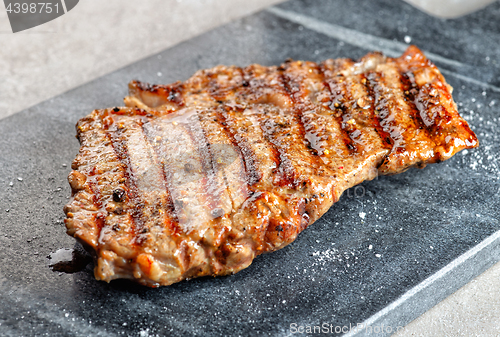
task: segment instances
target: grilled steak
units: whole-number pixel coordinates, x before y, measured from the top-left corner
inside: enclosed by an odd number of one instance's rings
[[[187,81],[166,85],[149,85],[135,81],[130,84],[130,95],[125,100],[126,108],[97,110],[78,122],[77,131],[81,147],[68,178],[74,194],[65,209],[68,232],[95,254],[95,278],[108,281],[118,278],[129,278],[149,286],[168,285],[183,279],[208,275],[228,275],[247,267],[257,255],[279,249],[292,242],[302,230],[322,216],[346,189],[380,174],[393,174],[450,158],[459,150],[478,146],[477,138],[458,113],[451,96],[451,88],[434,65],[415,47],[411,46],[400,58],[388,58],[379,53],[371,53],[357,61],[346,59],[328,60],[322,63],[288,61],[278,67],[249,66],[245,68],[219,66],[198,72]]]

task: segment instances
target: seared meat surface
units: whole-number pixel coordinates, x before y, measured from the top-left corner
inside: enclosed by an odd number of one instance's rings
[[[68,233],[75,237],[95,255],[95,278],[108,281],[118,278],[129,278],[149,286],[167,285],[192,277],[232,274],[248,266],[257,255],[279,249],[292,242],[302,230],[322,216],[346,189],[378,175],[392,174],[448,159],[460,150],[478,146],[477,138],[458,113],[451,96],[451,89],[435,66],[416,47],[411,46],[400,58],[388,58],[378,53],[371,53],[357,61],[346,59],[328,60],[322,63],[288,61],[278,67],[249,66],[245,68],[220,66],[198,72],[187,81],[166,85],[151,85],[135,81],[129,84],[130,94],[125,100],[127,107],[95,111],[78,122],[77,131],[81,146],[69,178],[74,195],[65,208]]]

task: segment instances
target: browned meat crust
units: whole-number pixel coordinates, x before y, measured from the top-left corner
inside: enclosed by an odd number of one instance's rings
[[[127,277],[149,286],[168,285],[183,279],[207,275],[228,275],[247,267],[257,255],[279,249],[293,241],[299,233],[325,213],[346,189],[379,174],[392,174],[448,159],[460,150],[478,146],[477,138],[458,113],[451,96],[451,89],[435,66],[416,47],[412,46],[399,58],[388,58],[373,52],[356,62],[348,59],[328,60],[322,63],[288,61],[279,67],[250,66],[245,68],[219,66],[212,69],[199,71],[189,80],[168,85],[149,85],[135,81],[130,83],[130,95],[125,100],[127,108],[97,110],[77,123],[77,130],[81,148],[68,178],[74,194],[65,208],[68,233],[83,243],[96,256],[95,277],[106,281]]]

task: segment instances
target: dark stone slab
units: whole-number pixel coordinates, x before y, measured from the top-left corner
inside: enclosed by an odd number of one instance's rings
[[[108,283],[94,281],[91,264],[79,272],[70,274],[54,272],[48,267],[47,255],[61,248],[74,248],[74,240],[65,234],[62,208],[71,192],[65,179],[79,147],[74,135],[74,123],[93,109],[120,105],[130,79],[165,83],[186,79],[197,70],[220,64],[279,64],[288,57],[317,61],[327,58],[346,57],[357,58],[369,51],[337,40],[265,11],[224,26],[0,121],[0,245],[0,335],[57,335],[74,336],[101,335],[198,335],[202,336],[235,335],[290,335],[290,324],[347,326],[363,322],[395,328],[406,324],[499,260],[500,199],[499,128],[500,83],[499,28],[496,22],[500,8],[499,2],[477,13],[455,20],[441,20],[425,15],[404,2],[384,1],[292,1],[279,6],[281,10],[299,12],[313,20],[333,24],[389,40],[403,42],[405,35],[424,50],[458,62],[437,62],[446,73],[461,113],[470,123],[482,143],[478,149],[460,153],[444,163],[390,177],[382,177],[349,190],[325,216],[299,236],[296,242],[277,252],[257,258],[249,268],[231,277],[197,279],[158,289],[149,289],[124,281]]]

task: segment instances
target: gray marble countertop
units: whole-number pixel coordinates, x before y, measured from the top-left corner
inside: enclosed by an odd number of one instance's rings
[[[145,62],[151,69],[136,69],[132,63],[160,52],[220,25],[281,1],[223,1],[181,0],[173,1],[152,0],[141,2],[126,0],[107,1],[88,0],[80,2],[74,10],[51,22],[24,32],[12,34],[4,11],[0,9],[0,40],[3,46],[0,50],[0,119],[0,126],[41,116],[64,120],[64,126],[50,120],[47,126],[57,126],[73,135],[73,129],[66,130],[66,125],[75,124],[79,112],[58,116],[61,110],[46,114],[36,107],[11,117],[6,117],[47,100],[42,107],[61,106],[55,96],[131,64],[127,71],[108,76],[106,82],[113,97],[96,97],[95,103],[119,104],[127,78],[121,78],[128,74],[139,74],[154,82],[170,82],[186,75],[164,65],[165,70],[172,70],[172,75],[161,69],[159,60]],[[471,123],[479,125],[481,132],[487,132],[491,125],[481,117],[481,111],[487,110],[489,118],[500,117],[495,108],[499,105],[499,54],[497,48],[500,43],[498,22],[476,23],[484,18],[500,17],[500,6],[495,4],[488,8],[493,14],[478,14],[461,21],[435,21],[427,28],[424,14],[416,21],[404,14],[413,12],[409,5],[403,6],[403,13],[396,14],[396,32],[401,39],[394,38],[395,32],[384,31],[389,25],[375,23],[372,30],[365,24],[356,25],[356,20],[364,19],[351,12],[352,19],[340,23],[328,17],[329,12],[318,12],[322,5],[295,1],[290,5],[266,12],[254,20],[244,20],[231,27],[248,29],[248,35],[257,36],[269,18],[281,15],[281,20],[292,12],[304,15],[286,18],[289,22],[275,21],[296,33],[299,40],[303,31],[325,34],[334,40],[334,46],[312,34],[310,56],[317,58],[328,58],[331,50],[336,56],[359,57],[367,51],[353,47],[364,37],[363,43],[386,43],[379,46],[395,53],[408,40],[429,49],[428,39],[435,38],[439,45],[430,49],[438,65],[453,73],[444,75],[462,87],[455,88],[456,100],[461,103],[461,111]],[[496,264],[406,326],[397,336],[500,336],[500,283],[500,264]],[[71,319],[86,317],[86,312],[66,315],[58,310],[44,307],[39,316],[28,321],[30,314],[18,312],[23,318],[5,314],[8,302],[14,307],[27,298],[25,293],[33,282],[23,277],[20,283],[12,283],[11,268],[0,269],[0,285],[12,293],[0,311],[0,334],[13,336],[26,333],[25,328],[45,320],[58,323],[62,330],[49,330],[68,335],[83,327],[89,334],[105,334],[107,330],[85,323],[71,323]],[[256,54],[241,58],[230,46],[223,52],[227,60],[274,63],[287,57],[306,58],[308,46],[303,46],[285,56],[280,50],[272,50],[269,57]],[[22,189],[21,184],[33,184],[36,191],[36,173],[21,182],[10,168],[19,165],[29,172],[37,172],[33,163],[2,162],[0,157],[0,167],[5,174],[0,181],[7,191],[13,179],[16,188]],[[30,195],[5,192],[6,205],[1,217],[0,241],[4,246],[15,244],[7,222],[10,216],[15,213],[16,197]],[[435,168],[452,172],[457,165],[494,165],[470,153],[457,159],[456,165]],[[60,212],[45,217],[51,233],[64,232]],[[247,40],[260,45],[259,50],[266,51],[266,44],[279,43],[270,35],[267,40],[255,38]],[[499,193],[485,186],[490,196],[485,202],[498,205]],[[90,106],[85,98],[70,95],[76,107]],[[447,237],[459,241],[465,255],[469,243],[458,234]],[[411,181],[404,177],[389,182],[395,186],[410,186]],[[339,35],[343,27],[350,33],[360,31],[362,35],[342,39]],[[452,31],[466,32],[462,25],[469,25],[471,31],[456,41]],[[91,280],[84,278],[74,281],[73,287],[88,287]],[[215,60],[200,55],[199,67],[210,66]],[[74,144],[62,154],[61,158],[71,158],[76,153]],[[44,235],[40,225],[34,224],[37,234],[32,234],[42,243]],[[41,244],[35,248],[44,256],[52,249]],[[479,174],[492,174],[491,179],[498,178],[498,171],[482,170]],[[51,198],[48,208],[57,210],[63,199],[56,203]],[[193,43],[202,43],[199,39],[181,48],[197,50]],[[491,148],[480,155],[499,157]],[[483,230],[493,233],[497,225],[486,225]],[[476,274],[462,273],[463,283]],[[380,192],[379,181],[367,187]],[[489,237],[481,231],[470,232],[480,238]],[[60,246],[71,247],[70,238],[65,238]],[[269,262],[262,262],[260,269],[252,272],[262,273]],[[357,209],[355,203],[345,202],[343,207]],[[433,31],[441,26],[445,30],[422,33],[423,27]],[[42,217],[30,219],[29,213],[17,213],[28,218],[30,223]],[[391,37],[384,40],[370,40],[370,36]],[[439,253],[460,258],[460,252]],[[447,50],[461,51],[461,55],[448,55]],[[481,40],[487,39],[492,43],[483,51],[478,49],[488,45]],[[138,292],[138,300],[145,300],[149,296]],[[460,189],[448,186],[449,191],[460,194]],[[10,146],[8,139],[1,138],[2,146]],[[93,93],[92,89],[81,89],[81,93]],[[390,19],[378,12],[379,20]],[[54,279],[41,273],[48,283]],[[21,128],[12,135],[21,134],[25,131]],[[65,171],[57,173],[56,177],[64,177]],[[362,207],[373,207],[365,200]],[[140,332],[148,333],[147,327],[141,327]],[[479,223],[492,214],[478,214],[484,216]],[[378,1],[389,7],[390,1]],[[70,285],[70,281],[62,281],[62,285]],[[380,10],[390,12],[391,7]],[[287,257],[290,252],[279,253]],[[249,46],[239,46],[245,51]],[[478,246],[470,242],[470,248]],[[64,168],[54,165],[55,170]],[[16,141],[22,137],[12,136]],[[48,239],[49,246],[55,243]],[[490,220],[498,221],[494,215]],[[482,133],[480,139],[488,136]]]

